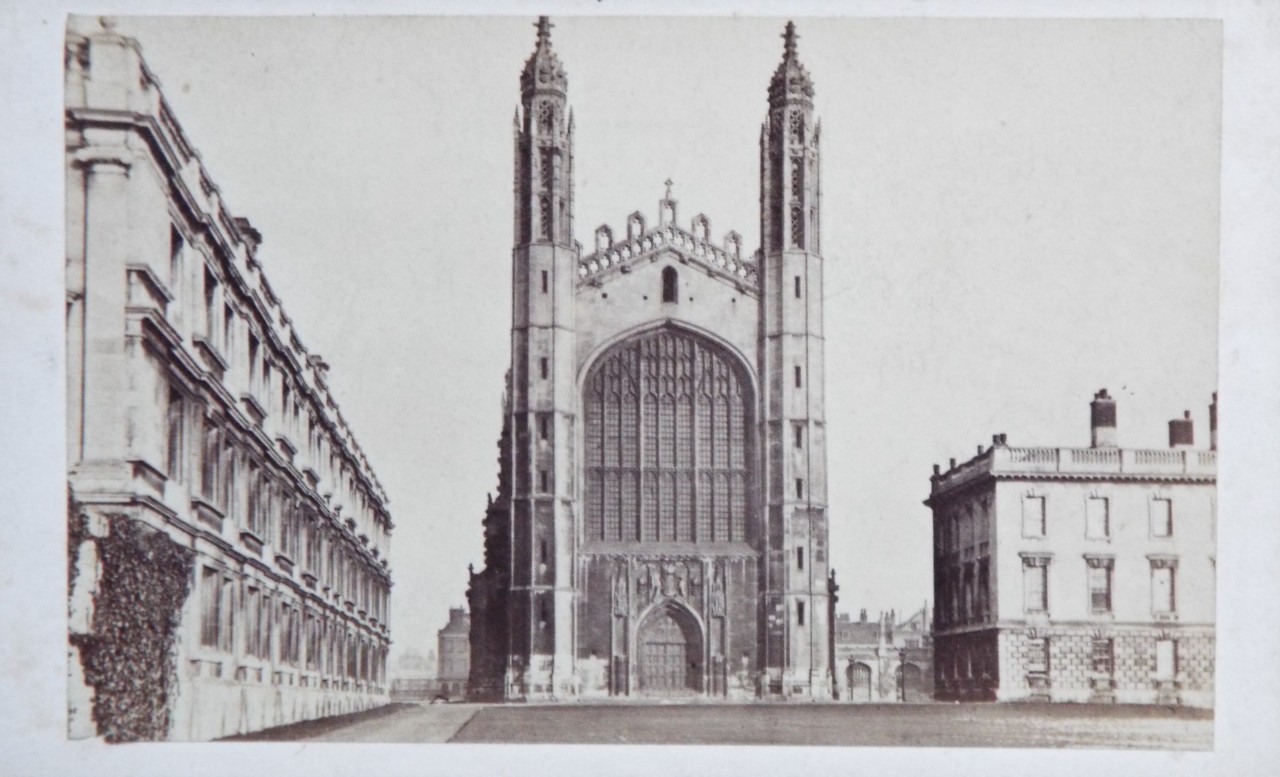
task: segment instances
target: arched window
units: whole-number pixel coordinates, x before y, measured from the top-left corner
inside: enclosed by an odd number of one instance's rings
[[[752,454],[753,402],[749,380],[741,366],[702,338],[667,328],[648,334],[616,347],[593,366],[584,384],[585,468],[585,532],[588,542],[661,543],[744,542],[752,538],[754,521],[748,517]]]
[[[662,301],[665,303],[674,303],[678,302],[678,274],[674,267],[668,266],[663,269],[662,274]]]

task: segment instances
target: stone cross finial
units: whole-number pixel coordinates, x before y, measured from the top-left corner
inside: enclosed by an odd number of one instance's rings
[[[671,178],[667,178],[664,182],[666,189],[665,195],[665,199],[671,199],[672,190],[673,182]]]
[[[540,16],[536,24],[537,32],[537,41],[540,46],[549,43],[550,31],[554,25],[549,21],[549,17],[545,16]]]
[[[784,39],[784,54],[789,57],[794,57],[796,53],[796,42],[799,36],[795,33],[795,26],[792,21],[788,21],[783,35]]]

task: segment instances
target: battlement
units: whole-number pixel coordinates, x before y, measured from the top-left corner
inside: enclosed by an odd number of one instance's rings
[[[626,273],[637,264],[651,259],[663,250],[674,251],[682,261],[700,264],[711,274],[736,283],[754,292],[758,285],[756,256],[744,257],[741,236],[733,230],[726,234],[720,246],[709,239],[709,219],[701,214],[695,217],[688,231],[664,217],[656,227],[647,229],[642,215],[637,212],[628,216],[625,239],[615,242],[612,230],[605,224],[595,230],[595,251],[579,260],[578,273],[580,282],[600,283],[607,274]]]

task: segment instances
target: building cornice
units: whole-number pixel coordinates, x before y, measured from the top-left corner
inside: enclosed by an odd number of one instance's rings
[[[923,503],[931,507],[954,498],[973,486],[992,481],[1133,482],[1216,484],[1216,452],[1211,450],[1184,449],[1056,448],[1018,448],[996,445],[962,464],[952,466],[947,472],[936,472],[931,478],[931,494]]]

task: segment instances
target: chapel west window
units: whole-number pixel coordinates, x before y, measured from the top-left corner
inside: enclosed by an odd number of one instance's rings
[[[738,542],[747,541],[752,403],[750,386],[741,368],[719,350],[695,336],[664,330],[623,344],[595,364],[584,385],[586,533],[588,541],[639,543],[662,542]]]

